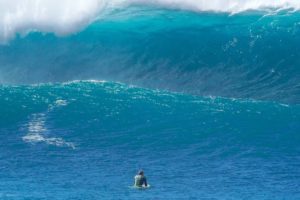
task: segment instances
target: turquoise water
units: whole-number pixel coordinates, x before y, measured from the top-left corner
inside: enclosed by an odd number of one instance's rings
[[[144,7],[134,7],[123,10],[116,10],[76,33],[62,37],[49,33],[34,32],[24,36],[19,35],[0,48],[0,199],[205,199],[300,199],[300,174],[300,82],[299,59],[300,29],[298,12],[283,11],[270,15],[252,11],[233,15],[222,13],[194,12]],[[147,190],[136,190],[131,188],[134,176],[138,169],[144,169],[151,187]]]
[[[266,13],[252,12],[246,12],[234,15],[222,13],[197,13],[185,11],[165,10],[155,8],[133,7],[111,13],[88,26],[80,32],[62,37],[58,37],[50,33],[33,32],[26,36],[18,36],[7,45],[0,46],[0,82],[8,84],[58,82],[63,82],[75,80],[103,80],[131,84],[154,89],[165,89],[173,91],[206,96],[210,95],[237,98],[251,98],[292,103],[299,103],[300,79],[299,62],[300,52],[300,16],[298,12],[291,13],[287,11],[271,15]]]

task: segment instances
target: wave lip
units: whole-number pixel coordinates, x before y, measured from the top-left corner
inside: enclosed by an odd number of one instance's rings
[[[282,0],[278,1],[268,0],[261,1],[255,0],[212,0],[208,1],[204,0],[200,0],[196,1],[192,0],[110,0],[79,0],[75,1],[69,0],[42,0],[26,0],[22,1],[14,0],[8,1],[4,0],[0,0],[0,41],[6,42],[14,38],[16,34],[26,35],[28,32],[35,31],[55,33],[57,35],[67,35],[78,31],[92,22],[102,17],[105,17],[105,13],[109,13],[115,9],[125,9],[128,7],[137,5],[146,6],[156,6],[168,9],[182,9],[202,12],[205,11],[221,12],[236,13],[251,10],[267,10],[285,9],[300,10],[300,2],[295,0]]]

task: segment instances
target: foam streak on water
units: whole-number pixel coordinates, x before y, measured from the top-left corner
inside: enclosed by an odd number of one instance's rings
[[[69,147],[73,149],[75,149],[75,145],[71,142],[67,142],[63,139],[58,137],[50,137],[46,135],[53,135],[52,131],[47,129],[47,114],[49,114],[49,111],[51,111],[57,107],[62,106],[66,106],[67,102],[64,100],[58,100],[55,102],[55,106],[50,106],[50,108],[47,113],[39,113],[32,114],[27,125],[26,123],[25,127],[27,127],[28,131],[26,135],[21,138],[25,142],[33,144],[38,143],[45,143],[49,145],[52,145],[60,147]]]

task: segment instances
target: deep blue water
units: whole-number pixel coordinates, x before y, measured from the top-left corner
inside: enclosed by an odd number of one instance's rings
[[[265,13],[250,11],[234,15],[208,12],[198,13],[194,12],[141,7],[133,7],[123,10],[117,10],[93,23],[79,32],[63,37],[35,32],[24,36],[18,36],[0,48],[0,199],[7,199],[170,199],[300,199],[300,12],[284,11],[269,15]],[[144,169],[151,188],[143,191],[132,189],[133,178],[138,169]]]

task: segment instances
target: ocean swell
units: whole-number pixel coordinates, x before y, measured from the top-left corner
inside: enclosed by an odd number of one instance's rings
[[[47,199],[50,195],[63,199],[82,197],[86,199],[111,199],[112,193],[118,199],[159,199],[163,196],[171,200],[175,196],[181,199],[196,199],[200,196],[209,199],[223,199],[225,193],[229,199],[275,199],[295,199],[299,199],[299,173],[300,110],[299,106],[257,101],[208,97],[200,97],[134,87],[112,82],[77,81],[60,84],[45,84],[21,86],[0,86],[0,113],[0,138],[3,143],[0,147],[1,165],[0,175],[3,182],[3,194],[13,193],[22,199],[25,195],[29,199]],[[148,192],[133,191],[127,186],[131,186],[134,172],[140,168],[147,169],[149,181],[153,187]],[[166,177],[174,180],[165,186]],[[201,179],[191,178],[190,173]],[[83,188],[78,190],[80,183]]]

